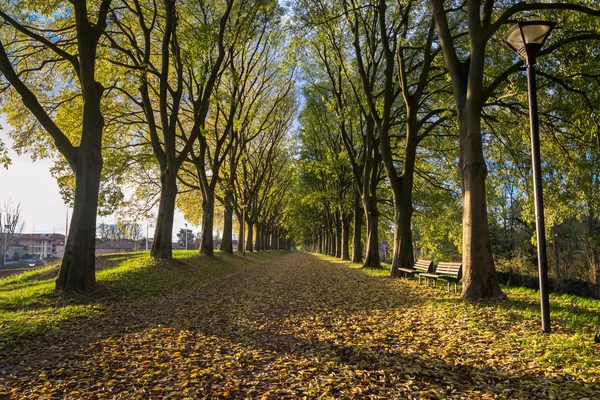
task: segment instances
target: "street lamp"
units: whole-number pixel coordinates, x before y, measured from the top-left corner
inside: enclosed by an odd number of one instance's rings
[[[242,233],[241,238],[239,238],[240,243],[241,241],[242,247],[242,255],[245,256],[245,242],[244,238],[245,234],[245,212],[247,205],[248,204],[243,204],[241,205],[242,209],[242,230],[241,228]]]
[[[188,250],[188,228],[187,230],[188,225],[187,223],[183,224],[185,225],[185,249]]]
[[[6,262],[7,244],[8,234],[10,227],[9,223],[4,226],[5,230],[4,232],[5,234],[4,246],[3,259],[3,269],[6,269]]]
[[[540,291],[540,296],[542,320],[542,330],[545,334],[550,332],[550,316],[548,286],[548,267],[547,263],[542,183],[538,112],[535,73],[536,57],[556,23],[547,21],[530,21],[528,22],[520,22],[510,28],[504,37],[504,43],[513,51],[523,58],[527,68],[531,138],[535,209],[536,217],[536,229]]]

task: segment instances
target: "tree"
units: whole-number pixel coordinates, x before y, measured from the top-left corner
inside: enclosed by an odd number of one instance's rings
[[[186,245],[186,233],[187,235],[187,248],[194,248],[196,239],[194,234],[192,230],[191,229],[187,229],[181,228],[177,234],[178,240],[178,244],[185,247]]]
[[[361,78],[357,75],[355,66],[356,58],[351,58],[353,38],[343,21],[345,12],[344,7],[338,3],[325,3],[301,2],[296,9],[297,17],[305,23],[306,30],[305,34],[313,51],[309,54],[311,66],[315,63],[317,68],[310,68],[310,74],[323,74],[322,79],[327,79],[334,100],[333,107],[337,116],[338,129],[346,154],[351,164],[355,182],[353,215],[354,221],[353,262],[360,262],[362,258],[361,231],[363,213],[367,216],[365,261],[363,266],[376,268],[380,266],[379,249],[379,217],[377,188],[380,182],[381,166],[381,154],[379,150],[379,138],[374,121],[364,104],[364,96],[361,89]],[[371,78],[374,82],[378,77],[376,69],[378,61],[374,60],[367,68],[372,72]],[[362,202],[363,211],[358,207]]]
[[[486,184],[487,168],[483,151],[482,128],[482,114],[485,103],[500,85],[513,73],[520,69],[522,60],[488,81],[485,72],[486,61],[488,57],[486,50],[492,37],[518,13],[533,10],[574,10],[598,16],[600,12],[583,6],[565,3],[557,4],[548,3],[540,4],[517,3],[503,9],[504,4],[493,0],[480,1],[470,0],[466,1],[466,9],[458,8],[451,11],[445,9],[443,0],[431,0],[436,26],[446,65],[452,80],[452,87],[459,124],[459,168],[461,180],[463,207],[463,299],[482,298],[506,298],[500,288],[492,254],[489,231],[486,195]],[[564,44],[578,40],[576,35],[541,51],[541,56]],[[460,33],[452,32],[451,26],[463,30],[468,30],[466,42]],[[589,39],[595,37],[583,33],[580,38]]]
[[[100,179],[103,165],[102,154],[102,139],[104,120],[101,109],[105,88],[97,78],[98,57],[98,47],[106,27],[111,0],[102,0],[91,5],[88,1],[52,2],[40,13],[26,1],[15,1],[0,10],[0,17],[4,22],[0,40],[0,71],[10,88],[10,104],[16,108],[16,95],[20,96],[22,103],[51,137],[57,149],[68,162],[75,175],[75,193],[70,231],[56,287],[67,291],[90,292],[95,288],[95,238]],[[64,104],[78,110],[76,121],[61,121],[56,114],[56,109]],[[62,87],[56,87],[54,83],[65,80],[71,83]]]
[[[119,52],[120,57],[113,59],[113,63],[131,70],[133,81],[128,89],[123,91],[131,103],[143,111],[144,127],[155,157],[160,167],[161,191],[154,239],[151,254],[155,258],[172,259],[172,231],[177,192],[177,178],[180,169],[196,142],[202,138],[211,98],[226,55],[224,43],[234,0],[228,0],[224,7],[215,4],[195,3],[178,3],[166,0],[160,9],[155,2],[122,2],[122,7],[114,10],[112,14],[120,34],[109,38],[112,47]],[[216,35],[200,35],[200,32],[216,28]],[[159,56],[153,51],[156,46],[160,49]],[[139,118],[134,114],[134,121],[140,124]],[[185,39],[182,46],[180,35]],[[203,15],[208,18],[196,18]]]
[[[5,241],[9,246],[16,233],[20,233],[24,228],[24,222],[21,215],[21,207],[20,203],[15,204],[10,200],[5,200],[3,209],[0,209],[0,259],[4,260]]]

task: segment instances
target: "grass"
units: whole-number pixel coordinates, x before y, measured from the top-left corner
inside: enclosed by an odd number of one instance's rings
[[[159,295],[167,295],[176,290],[180,290],[195,284],[200,280],[205,282],[230,274],[246,262],[250,262],[274,256],[273,254],[263,253],[249,254],[245,259],[219,252],[212,259],[200,255],[195,251],[174,251],[174,260],[166,262],[157,262],[144,252],[105,255],[97,257],[97,271],[96,275],[98,291],[90,296],[59,292],[53,290],[58,266],[49,266],[0,280],[0,349],[11,347],[25,339],[58,331],[62,324],[86,318],[99,317],[109,312],[114,306],[140,298]]]

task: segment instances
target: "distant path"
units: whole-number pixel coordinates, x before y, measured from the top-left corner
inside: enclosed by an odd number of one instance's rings
[[[421,287],[413,280],[368,276],[344,263],[328,261],[307,253],[292,253],[243,268],[228,276],[172,294],[127,304],[105,320],[94,322],[83,331],[75,329],[54,338],[53,350],[43,343],[38,350],[49,359],[25,358],[22,373],[0,379],[0,392],[14,390],[12,397],[18,399],[33,398],[41,393],[59,398],[167,398],[296,398],[300,397],[399,398],[548,398],[551,393],[557,398],[600,398],[600,387],[576,380],[552,379],[530,365],[522,349],[495,326],[497,317],[484,308],[480,315],[463,318],[464,306],[442,292]],[[531,322],[514,320],[515,325]]]

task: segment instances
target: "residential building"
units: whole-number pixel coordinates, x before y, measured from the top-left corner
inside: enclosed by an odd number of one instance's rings
[[[35,259],[54,258],[60,258],[64,253],[65,239],[65,235],[53,233],[54,234],[39,234],[29,233],[27,234],[15,234],[10,244],[10,248],[6,254],[10,256],[15,253],[19,254],[19,256],[30,255]]]

